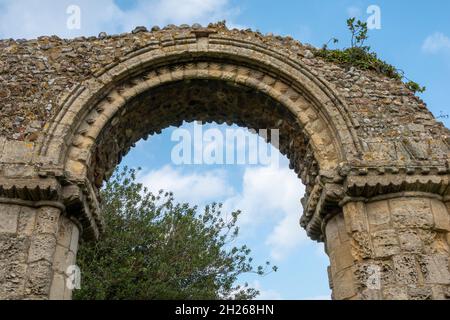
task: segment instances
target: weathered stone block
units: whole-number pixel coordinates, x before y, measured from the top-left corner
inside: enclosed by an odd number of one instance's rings
[[[371,151],[369,154],[367,154],[365,158],[369,160],[393,160],[397,157],[395,145],[392,143],[384,141],[378,141],[371,143],[372,142],[367,143]]]
[[[33,234],[35,228],[35,224],[37,213],[37,209],[26,207],[22,207],[20,213],[18,223],[18,231],[19,235],[30,236]]]
[[[71,237],[70,246],[69,248],[74,255],[76,256],[78,250],[79,242],[80,231],[76,225],[73,225]]]
[[[450,288],[450,287],[443,285],[432,285],[431,288],[432,292],[433,300],[447,300],[450,296],[447,296],[448,292],[448,291]]]
[[[450,299],[450,288],[448,285],[447,287],[444,291],[444,295],[446,299]]]
[[[9,261],[0,261],[0,300],[13,299],[19,299],[23,298],[24,290],[23,291],[26,276],[27,266],[26,264],[17,263]]]
[[[340,271],[346,269],[354,264],[354,260],[351,251],[350,243],[347,241],[340,246],[335,249],[333,253],[334,257],[334,264],[333,268],[335,273]]]
[[[408,150],[408,154],[412,155],[414,159],[416,159],[423,160],[428,159],[429,155],[429,144],[424,141],[417,142],[412,139],[404,139],[403,142],[404,147]]]
[[[394,228],[431,228],[434,224],[433,220],[433,216],[431,211],[430,200],[426,198],[401,198],[390,200],[390,204],[393,223]]]
[[[382,294],[381,290],[372,289],[368,289],[366,288],[361,291],[359,299],[366,300],[381,300],[382,298]]]
[[[53,277],[51,286],[49,299],[52,300],[64,300],[65,284],[65,276],[62,274],[55,273]]]
[[[371,232],[389,228],[390,224],[390,212],[387,200],[381,200],[383,201],[378,201],[366,204],[366,210],[370,227]]]
[[[37,234],[32,237],[31,242],[28,258],[29,263],[44,260],[50,263],[53,263],[53,258],[55,253],[56,245],[56,239],[54,235],[48,234]]]
[[[338,228],[339,238],[341,243],[349,242],[351,240],[348,231],[347,233],[347,228],[345,223],[344,216],[343,214],[339,214],[336,216],[336,220]]]
[[[333,252],[336,247],[340,246],[340,242],[338,226],[336,219],[338,217],[334,217],[327,223],[326,228],[326,240],[327,252],[329,255]]]
[[[440,254],[435,254],[433,255],[422,255],[418,257],[419,264],[426,283],[433,284],[442,284],[446,285],[450,284],[450,280],[449,259],[448,255]]]
[[[2,156],[0,158],[0,162],[7,163],[24,163],[22,164],[30,163],[33,157],[34,151],[34,144],[29,142],[25,142],[13,140],[8,140],[5,144],[3,150]]]
[[[374,290],[379,290],[383,287],[395,284],[395,276],[392,265],[392,261],[368,260],[367,262],[359,263],[355,264],[355,277],[357,282],[358,288],[362,289],[366,288]]]
[[[430,287],[429,287],[428,287],[408,286],[408,291],[409,299],[412,300],[430,300],[432,299],[433,293]]]
[[[50,263],[46,261],[40,261],[38,262],[32,263],[29,265],[28,274],[27,280],[25,286],[25,295],[31,295],[47,297],[49,296],[52,277],[53,274]]]
[[[70,265],[74,265],[75,263],[75,257],[74,253],[69,250],[69,249],[60,245],[57,245],[55,252],[53,264],[53,269],[60,273],[65,273]]]
[[[435,229],[440,230],[447,232],[449,232],[450,230],[450,214],[447,209],[445,205],[440,201],[435,199],[431,199],[431,203],[434,220],[434,225]]]
[[[393,261],[394,271],[396,278],[396,283],[404,285],[415,285],[419,282],[419,278],[418,267],[414,255],[402,254],[401,255],[397,255],[393,257]]]
[[[353,232],[358,232],[367,231],[367,226],[365,208],[365,204],[362,202],[350,202],[344,206],[343,211],[346,228],[347,232],[350,234]]]
[[[348,299],[352,297],[357,294],[352,268],[348,268],[339,272],[334,275],[333,280],[333,298],[339,300]]]
[[[36,224],[36,233],[45,233],[55,235],[57,234],[59,221],[60,211],[59,209],[51,207],[42,207],[38,213]]]
[[[66,217],[61,216],[59,222],[59,227],[58,231],[57,240],[58,244],[67,248],[69,248],[71,244],[72,234],[72,230],[74,227],[74,223],[69,219]]]
[[[8,205],[0,204],[0,233],[16,233],[17,231],[18,222],[18,218],[20,211],[21,206],[13,205]]]
[[[427,254],[441,254],[448,255],[450,251],[449,245],[447,241],[446,242],[446,237],[447,233],[437,232],[436,233],[435,231],[433,239],[430,238],[426,240],[430,242],[428,242],[425,247],[424,253]]]
[[[408,291],[406,286],[396,286],[394,287],[388,287],[384,289],[383,290],[383,296],[384,300],[408,300]]]
[[[87,174],[87,170],[86,166],[82,163],[78,161],[73,160],[69,160],[67,163],[67,169],[73,177],[82,177],[86,175]]]
[[[3,172],[3,176],[5,177],[12,178],[10,177],[19,178],[32,178],[36,173],[35,169],[32,165],[16,164],[5,165]]]
[[[0,154],[4,153],[3,152],[3,149],[6,142],[6,138],[2,136],[0,138]]]
[[[351,247],[352,253],[354,260],[361,260],[365,259],[370,258],[373,256],[373,249],[371,244],[370,235],[366,232],[356,232],[352,234]]]
[[[417,253],[422,251],[423,249],[423,243],[419,235],[417,230],[411,229],[407,229],[409,230],[400,230],[398,234],[401,249],[408,252],[413,252]]]
[[[10,234],[0,234],[0,261],[7,262],[12,262],[25,263],[27,259],[28,251],[30,245],[30,241],[28,237],[18,236]]]
[[[421,239],[424,244],[424,249],[425,251],[429,250],[435,241],[438,236],[438,233],[430,229],[415,229],[419,235]]]
[[[388,257],[400,253],[400,247],[398,242],[396,230],[391,229],[375,232],[372,235],[372,241],[374,249],[375,257],[380,258]]]

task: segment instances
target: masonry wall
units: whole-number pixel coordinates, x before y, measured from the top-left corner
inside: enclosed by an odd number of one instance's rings
[[[162,48],[179,39],[192,37],[194,29],[187,26],[178,26],[171,25],[164,28],[153,28],[151,32],[141,28],[135,32],[111,36],[103,34],[98,37],[81,37],[69,40],[46,36],[30,40],[16,40],[10,39],[0,40],[0,135],[10,140],[38,142],[43,130],[61,108],[61,100],[69,94],[74,87],[96,77],[100,71],[116,64],[126,57],[145,48]],[[405,87],[402,81],[388,78],[376,72],[360,70],[327,62],[313,54],[314,48],[308,45],[302,44],[289,36],[283,37],[271,34],[266,35],[248,30],[227,29],[222,23],[210,24],[217,39],[233,39],[259,45],[280,52],[304,64],[313,75],[326,79],[345,102],[359,137],[364,141],[365,152],[364,161],[412,160],[436,160],[445,157],[449,142],[449,132],[426,108],[426,104]]]
[[[422,196],[410,197],[403,196],[366,203],[360,202],[350,202],[345,205],[342,213],[329,221],[326,227],[326,246],[331,264],[329,270],[334,299],[339,299],[446,299],[450,299],[450,267],[449,262],[450,226],[449,203],[445,204],[439,199]]]
[[[71,299],[71,291],[66,285],[67,276],[66,271],[69,266],[75,263],[79,234],[78,227],[69,219],[61,215],[60,209],[46,206],[37,208],[21,205],[0,203],[0,300],[7,299]]]
[[[92,186],[103,181],[135,140],[152,131],[144,125],[131,140],[128,121],[136,129],[133,118],[127,118],[125,102],[143,90],[161,82],[160,76],[171,81],[186,72],[195,78],[211,80],[212,75],[222,75],[224,80],[237,79],[263,93],[270,89],[273,98],[284,107],[298,104],[299,108],[288,108],[300,128],[289,124],[292,132],[286,144],[300,152],[290,158],[292,166],[307,185],[301,224],[313,239],[322,241],[324,228],[331,264],[329,272],[335,299],[441,299],[449,297],[449,235],[450,131],[434,118],[424,103],[399,80],[390,79],[379,73],[327,62],[315,55],[313,47],[301,44],[290,37],[283,37],[246,30],[228,29],[222,22],[203,28],[199,25],[147,29],[141,27],[128,34],[70,39],[40,37],[34,40],[0,40],[0,271],[0,299],[63,299],[72,296],[67,284],[67,267],[74,263],[79,235],[78,224],[65,216],[75,217],[85,226],[83,236],[96,239],[103,229],[98,196]],[[107,155],[97,163],[98,171],[87,174],[87,167],[93,154]],[[102,145],[101,130],[109,140],[122,139],[122,144]],[[273,123],[287,123],[280,115],[273,113]],[[117,134],[110,135],[108,124],[118,125]],[[167,122],[155,127],[157,131],[174,123],[163,116]],[[222,118],[235,122],[231,108]],[[340,149],[335,156],[329,157],[328,147]],[[94,144],[105,152],[91,153]],[[175,65],[174,52],[178,52],[180,59]],[[167,110],[163,96],[160,110]],[[291,136],[300,138],[297,144],[291,141]],[[257,119],[256,114],[249,114],[250,119]],[[192,59],[198,54],[202,61]]]

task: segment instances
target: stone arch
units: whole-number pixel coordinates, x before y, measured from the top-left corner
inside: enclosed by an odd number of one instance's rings
[[[73,144],[81,135],[95,139],[101,129],[129,100],[145,91],[171,82],[189,79],[206,79],[232,82],[258,90],[283,104],[296,117],[312,139],[312,143],[323,167],[327,170],[335,169],[338,161],[343,161],[349,157],[355,157],[360,149],[347,109],[339,95],[327,81],[311,74],[306,67],[279,53],[265,53],[259,47],[243,48],[243,43],[223,44],[214,42],[208,43],[209,38],[191,39],[192,44],[177,44],[187,42],[187,39],[179,39],[174,43],[161,49],[152,50],[148,48],[141,49],[144,53],[132,56],[83,85],[66,99],[66,103],[46,134],[50,138],[44,145],[41,153],[44,157],[51,153],[53,158],[43,160],[58,164],[64,161],[67,149],[65,145],[58,145],[58,139],[63,138],[68,145]]]
[[[276,51],[238,41],[229,42],[215,41],[213,36],[207,37],[202,34],[194,38],[180,39],[160,49],[145,48],[109,69],[101,71],[96,78],[90,80],[78,88],[66,98],[66,102],[45,135],[49,139],[43,143],[41,154],[43,163],[50,166],[54,165],[63,167],[65,177],[76,182],[90,182],[87,172],[93,148],[99,135],[108,123],[123,112],[128,102],[148,91],[175,82],[198,79],[219,81],[252,89],[265,95],[287,110],[298,126],[298,134],[303,136],[311,144],[298,146],[303,149],[310,147],[310,150],[290,150],[284,146],[282,152],[294,155],[292,166],[300,176],[312,190],[320,170],[328,177],[336,176],[339,164],[358,156],[361,151],[360,143],[354,138],[356,134],[346,107],[339,95],[326,80],[310,73],[307,67]],[[311,225],[310,229],[316,232],[321,220]],[[87,187],[95,191],[95,185]],[[118,150],[121,156],[124,150]],[[310,170],[312,173],[301,172]]]
[[[102,217],[99,207],[97,189],[133,143],[151,133],[183,120],[227,121],[251,128],[279,128],[281,132],[280,151],[289,157],[292,167],[307,186],[300,223],[312,239],[325,242],[330,261],[329,276],[335,299],[443,298],[449,295],[450,275],[448,268],[450,238],[449,131],[436,122],[423,103],[399,82],[375,73],[333,64],[314,57],[313,49],[302,45],[290,38],[264,37],[257,32],[229,30],[219,23],[205,28],[168,28],[105,38],[65,40],[46,38],[19,44],[6,41],[0,43],[0,54],[13,62],[10,79],[20,78],[23,94],[14,86],[6,86],[6,102],[17,103],[28,113],[36,101],[49,99],[56,109],[41,117],[46,126],[27,135],[11,135],[7,129],[4,137],[0,137],[0,215],[0,222],[7,217],[8,223],[0,224],[1,244],[18,246],[15,259],[6,265],[22,278],[4,284],[0,297],[69,298],[71,291],[65,286],[67,262],[74,261],[80,230],[84,238],[97,239],[102,230]],[[42,57],[54,79],[48,80],[38,70],[33,77],[40,79],[43,93],[30,89],[22,67],[39,68]],[[380,287],[369,287],[368,279],[375,268],[379,273]],[[143,113],[146,119],[132,130],[126,126]],[[203,90],[207,99],[193,99],[191,90]],[[95,58],[92,64],[77,61],[80,54]],[[31,241],[30,247],[22,248],[20,239]],[[26,53],[20,65],[16,56]],[[24,262],[22,251],[31,258]],[[44,84],[59,81],[54,87]],[[247,101],[249,106],[241,107],[242,101]],[[22,289],[14,287],[22,281]],[[61,90],[62,84],[71,90]]]

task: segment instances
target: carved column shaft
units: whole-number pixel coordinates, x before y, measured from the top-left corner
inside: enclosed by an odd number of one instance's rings
[[[0,203],[0,299],[71,299],[71,291],[66,285],[66,271],[68,266],[75,264],[79,235],[79,229],[73,221],[61,214],[62,210],[57,206],[44,205],[38,207],[31,203],[22,204],[16,200],[16,204],[6,203]]]
[[[449,245],[450,219],[449,211],[450,202],[445,203],[437,197],[421,195],[388,196],[381,198],[374,198],[366,202],[349,202],[343,206],[343,212],[330,219],[326,226],[326,246],[331,264],[329,270],[334,299],[450,299]]]

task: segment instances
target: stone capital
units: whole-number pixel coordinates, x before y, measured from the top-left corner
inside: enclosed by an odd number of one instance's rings
[[[370,167],[343,165],[337,170],[337,174],[330,173],[318,175],[313,189],[302,200],[304,211],[300,223],[306,230],[309,236],[314,240],[323,241],[325,226],[328,220],[334,215],[341,212],[343,207],[350,202],[361,202],[365,203],[399,197],[420,197],[433,198],[448,203],[450,202],[450,171],[447,164],[437,164],[423,167],[383,165],[375,167]]]

